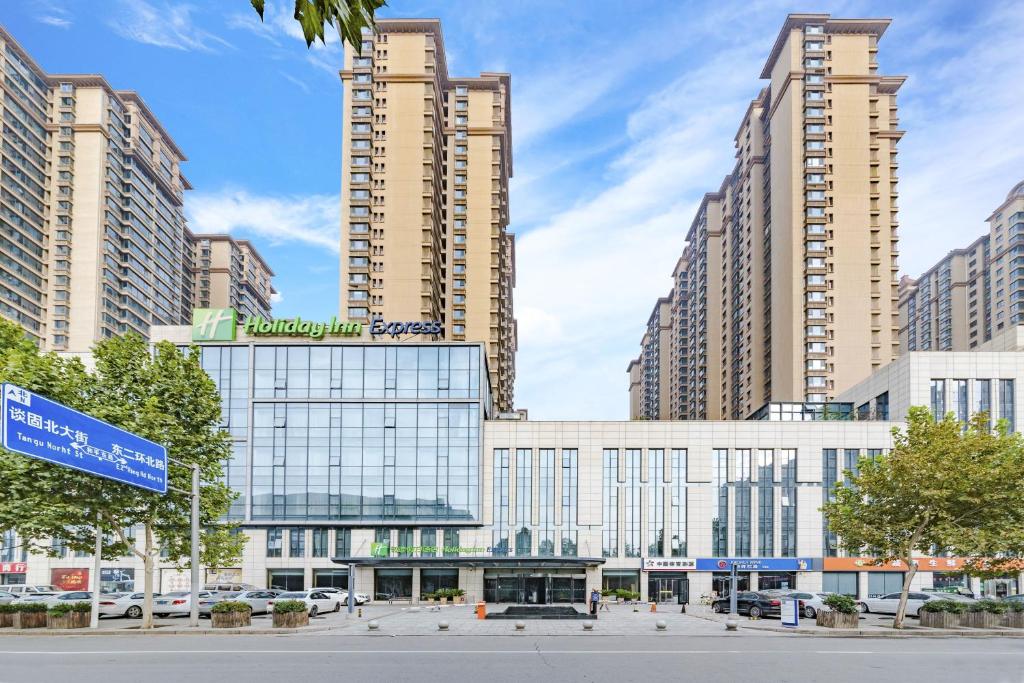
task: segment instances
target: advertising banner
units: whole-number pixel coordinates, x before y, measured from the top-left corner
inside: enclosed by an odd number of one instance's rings
[[[734,564],[738,571],[812,571],[812,558],[697,558],[696,563],[696,569],[702,571],[729,571]]]
[[[102,568],[100,572],[100,591],[104,593],[121,592],[131,592],[135,590],[135,572],[134,568]]]
[[[84,591],[89,590],[89,578],[90,570],[87,568],[56,568],[51,570],[50,579],[50,583],[64,591]]]

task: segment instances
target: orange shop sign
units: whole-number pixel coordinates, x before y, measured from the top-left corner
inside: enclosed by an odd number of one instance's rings
[[[893,560],[877,564],[876,558],[864,557],[849,557],[837,558],[823,558],[823,571],[906,571],[906,564],[901,560]],[[967,561],[965,558],[948,557],[938,558],[919,557],[913,559],[919,571],[962,571]]]

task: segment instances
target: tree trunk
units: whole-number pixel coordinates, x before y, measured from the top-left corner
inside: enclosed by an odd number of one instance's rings
[[[153,537],[151,525],[148,523],[144,525],[144,555],[143,559],[144,563],[144,595],[143,618],[142,629],[153,629],[153,551]]]
[[[917,568],[908,553],[908,557],[901,558],[906,564],[908,568],[906,573],[901,591],[900,599],[897,611],[894,619],[893,628],[898,629],[902,629],[906,613],[908,595],[913,577],[916,575]]]

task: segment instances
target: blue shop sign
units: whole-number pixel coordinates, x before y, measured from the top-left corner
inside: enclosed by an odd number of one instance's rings
[[[808,558],[698,558],[696,562],[696,570],[701,571],[729,571],[734,564],[738,571],[812,571],[812,560]]]

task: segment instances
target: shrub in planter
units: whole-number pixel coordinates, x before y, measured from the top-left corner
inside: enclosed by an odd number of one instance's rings
[[[953,628],[961,625],[962,616],[967,610],[967,604],[961,601],[942,599],[940,600],[930,600],[920,607],[919,615],[921,625],[925,627],[940,628]]]
[[[967,611],[963,616],[962,621],[963,626],[978,628],[995,628],[1002,624],[1002,615],[1007,612],[1007,604],[993,600],[981,600],[976,603],[970,604]]]
[[[91,614],[91,604],[87,602],[74,602],[54,605],[48,608],[46,614],[46,624],[48,628],[57,629],[83,628],[89,626]]]
[[[834,594],[826,597],[822,603],[829,609],[817,611],[815,619],[817,625],[828,628],[857,628],[859,616],[855,600],[849,596]]]
[[[273,627],[278,628],[294,628],[309,625],[309,617],[308,608],[304,602],[300,600],[282,600],[274,602],[273,619]]]
[[[248,626],[251,624],[251,606],[245,602],[226,600],[215,603],[211,610],[211,622],[213,628],[234,628]]]
[[[14,604],[15,609],[12,624],[13,628],[42,628],[47,626],[47,606],[40,602],[27,602],[29,603]]]
[[[13,604],[2,604],[0,607],[0,628],[11,627],[13,623],[13,617],[15,610]]]
[[[1005,602],[1008,608],[1007,612],[1003,616],[1003,621],[1002,625],[1015,628],[1024,628],[1024,602],[1016,601]],[[0,614],[0,620],[2,620],[2,614]],[[0,621],[1,626],[3,621]]]

